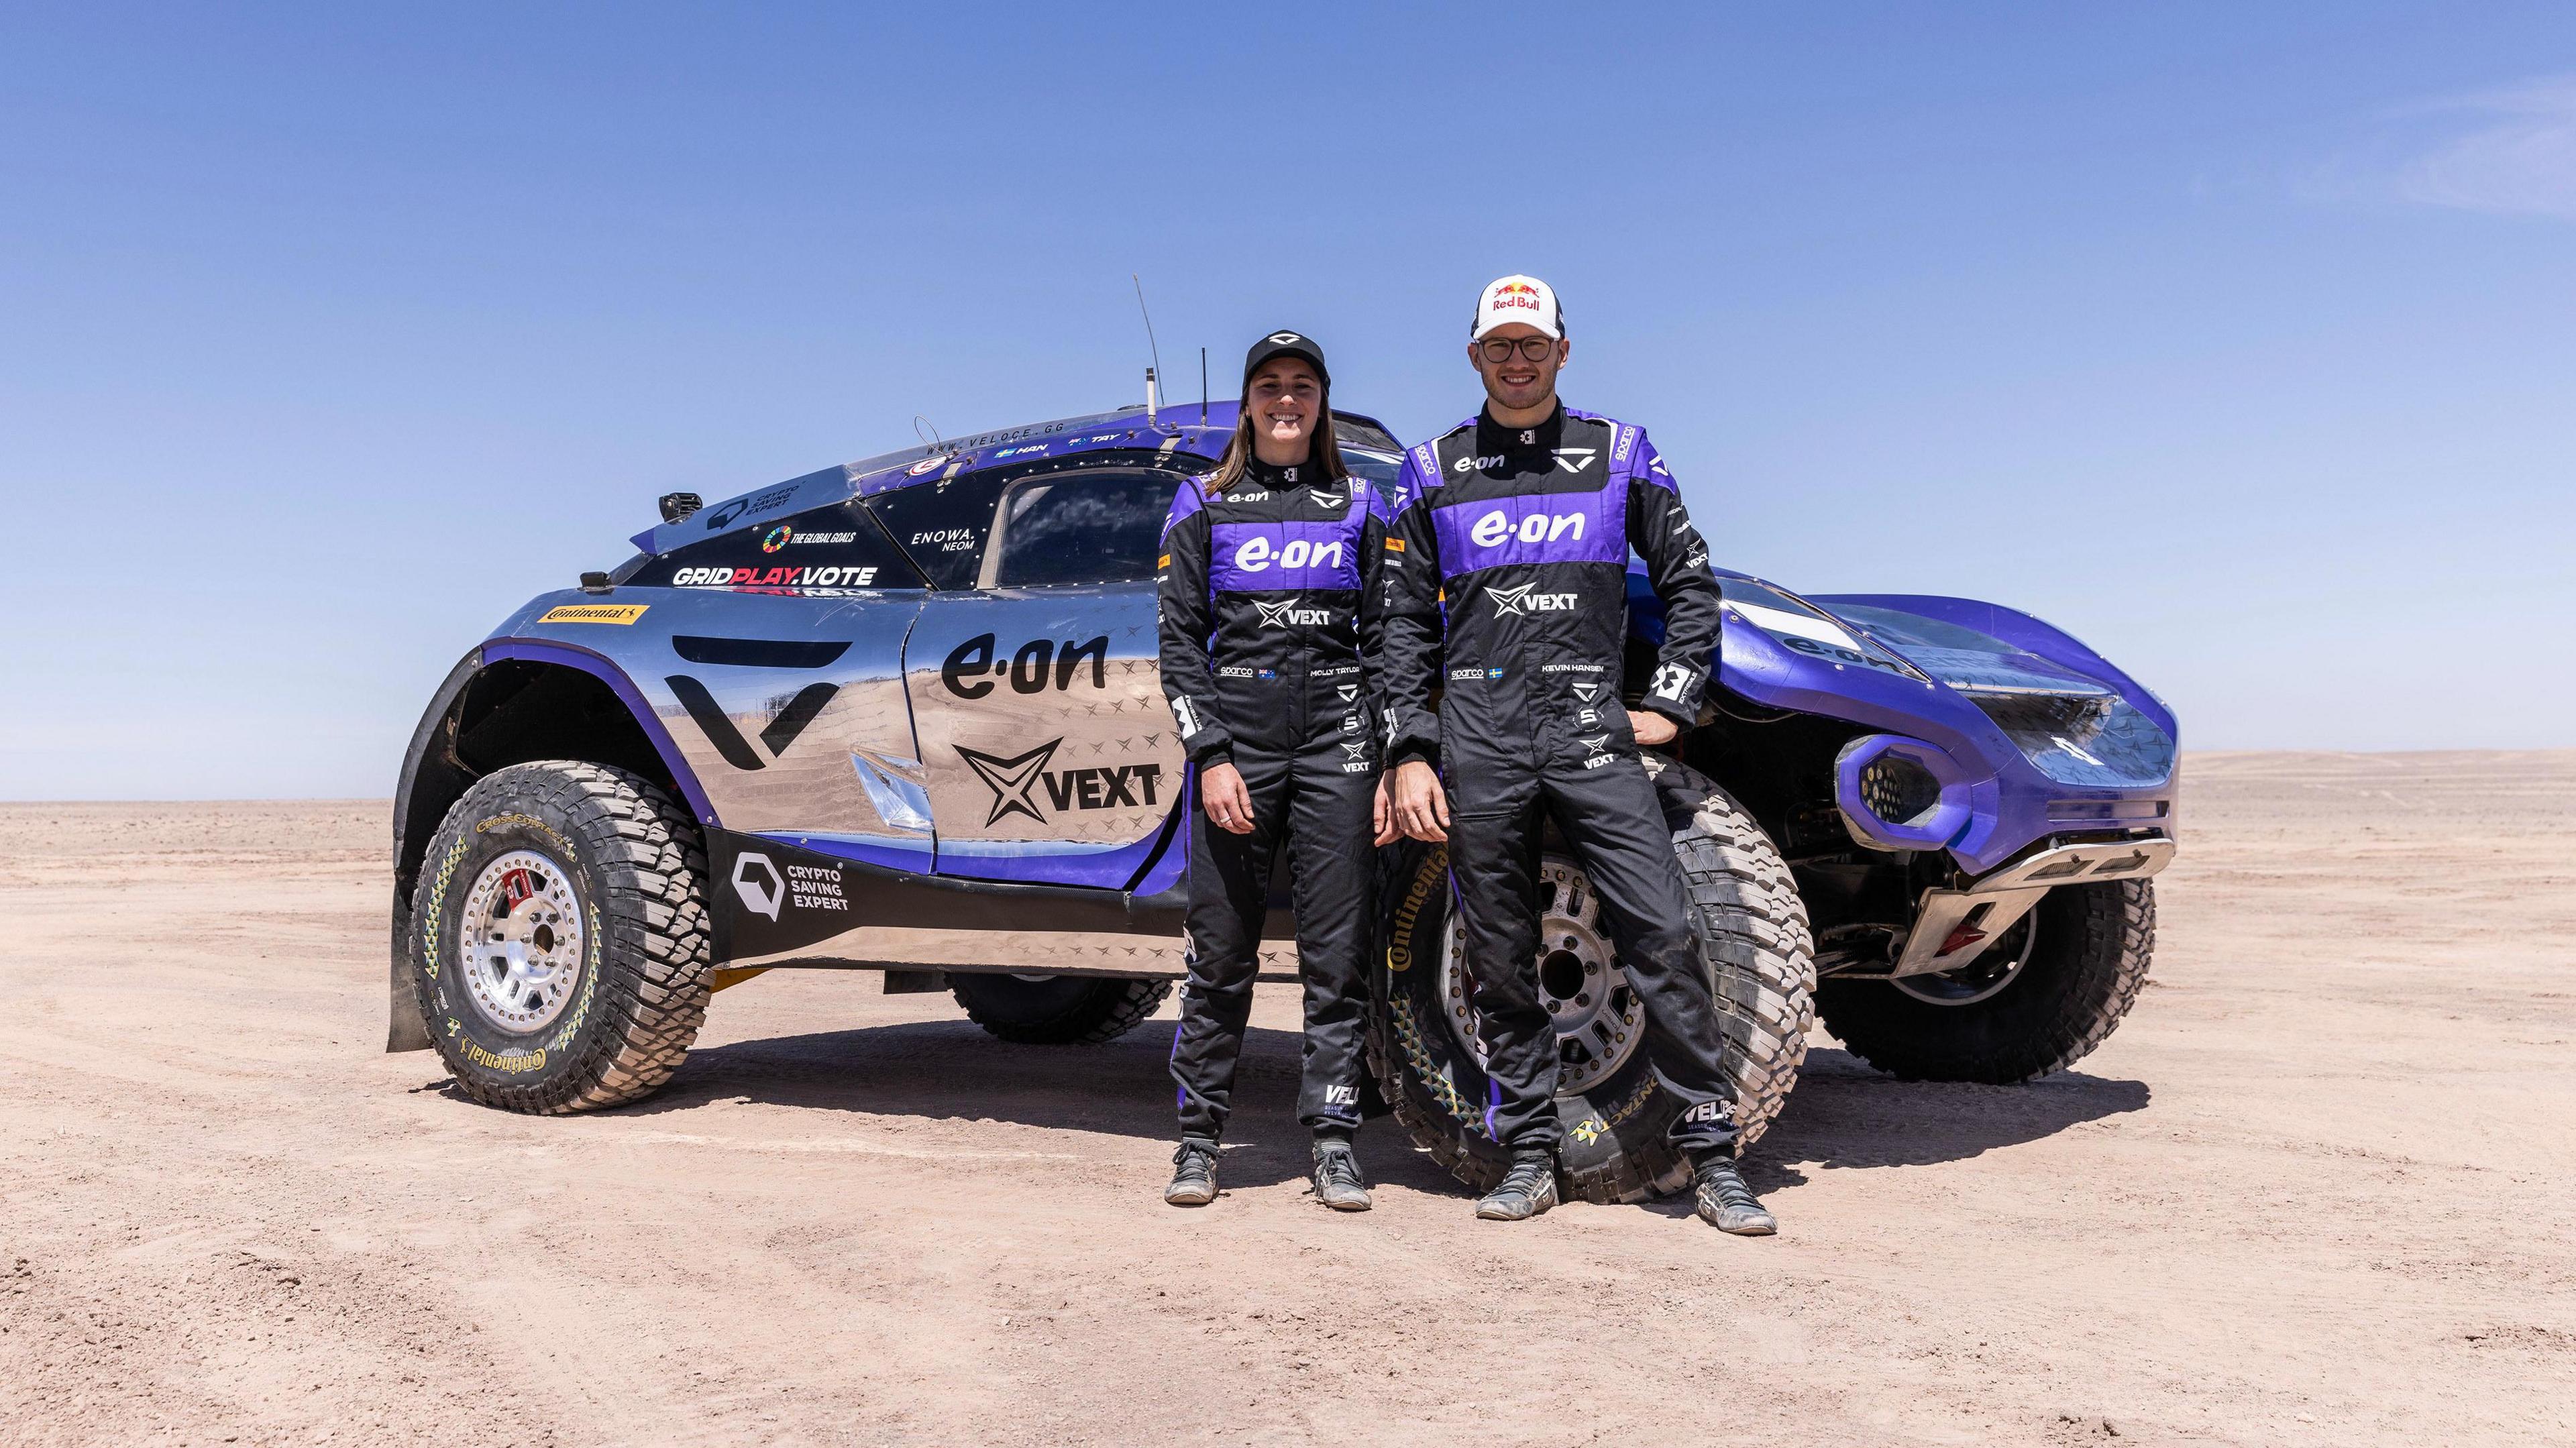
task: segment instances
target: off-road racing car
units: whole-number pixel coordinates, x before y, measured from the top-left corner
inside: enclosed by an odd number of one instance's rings
[[[436,1048],[465,1096],[511,1110],[565,1112],[638,1100],[679,1068],[715,991],[772,967],[882,970],[888,991],[949,990],[975,1023],[1011,1042],[1106,1042],[1149,1016],[1184,972],[1182,925],[1193,788],[1158,681],[1155,581],[1160,525],[1181,478],[1210,468],[1236,421],[1228,404],[1174,413],[1132,409],[983,434],[829,468],[707,506],[674,494],[623,565],[527,603],[461,660],[437,690],[405,757],[395,806],[390,1049]],[[2013,609],[1944,596],[1799,596],[1730,572],[1709,707],[1672,756],[1651,756],[1740,1078],[1739,1119],[1750,1142],[1783,1106],[1816,1014],[1854,1053],[1899,1077],[2006,1083],[2065,1068],[2099,1044],[2128,1010],[2149,970],[2155,875],[2175,850],[2175,717],[2153,694],[2072,637]],[[1410,844],[1384,851],[1370,1052],[1378,1092],[1413,1137],[1472,1186],[1490,1184],[1506,1157],[1484,1133],[1476,1007],[1461,970],[1442,850]],[[1643,1060],[1641,1014],[1579,868],[1551,855],[1539,972],[1559,1028],[1567,1188],[1598,1200],[1627,1200],[1680,1184],[1686,1171],[1662,1141],[1672,1108]],[[1391,484],[1401,448],[1375,421],[1337,414],[1337,436],[1356,470]],[[1660,605],[1632,572],[1630,634],[1640,661],[1661,637]],[[1293,934],[1275,910],[1263,978],[1293,977]]]

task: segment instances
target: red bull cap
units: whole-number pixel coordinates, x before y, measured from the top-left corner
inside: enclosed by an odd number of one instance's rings
[[[1563,333],[1559,304],[1552,288],[1535,277],[1515,274],[1489,283],[1480,296],[1470,339],[1480,340],[1497,328],[1514,323],[1527,325],[1551,338],[1562,339]]]

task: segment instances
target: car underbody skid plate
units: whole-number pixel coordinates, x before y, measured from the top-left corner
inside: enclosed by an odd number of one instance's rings
[[[1924,891],[1915,921],[1887,978],[1954,972],[1972,964],[1989,943],[2007,931],[2051,889],[2061,885],[2139,879],[2154,875],[2170,862],[2176,847],[2171,839],[2145,838],[2131,840],[2066,844],[2044,849],[2004,866],[1963,889],[1935,889]]]

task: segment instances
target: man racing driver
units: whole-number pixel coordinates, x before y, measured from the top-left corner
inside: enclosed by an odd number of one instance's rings
[[[1479,1218],[1522,1221],[1556,1204],[1558,1045],[1537,981],[1539,857],[1543,826],[1551,817],[1591,881],[1646,1015],[1649,1063],[1681,1106],[1670,1136],[1694,1166],[1696,1212],[1724,1233],[1765,1236],[1777,1227],[1736,1173],[1733,1088],[1707,974],[1687,920],[1684,881],[1638,747],[1667,744],[1695,722],[1719,629],[1720,596],[1673,480],[1641,427],[1563,407],[1555,385],[1570,352],[1556,296],[1543,281],[1515,274],[1488,285],[1478,302],[1468,354],[1488,393],[1479,415],[1409,450],[1397,488],[1385,564],[1384,658],[1393,826],[1420,840],[1451,843],[1451,869],[1488,1061],[1487,1131],[1512,1154],[1508,1174],[1478,1205]],[[1638,716],[1622,707],[1627,562],[1633,547],[1666,609],[1666,634]],[[1429,705],[1435,684],[1446,684],[1436,716]]]

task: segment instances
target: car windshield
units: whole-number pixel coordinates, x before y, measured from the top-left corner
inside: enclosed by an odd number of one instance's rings
[[[1401,472],[1402,454],[1381,453],[1344,445],[1341,454],[1345,465],[1352,474],[1368,480],[1383,494],[1390,493]]]

